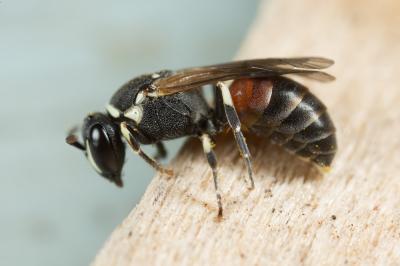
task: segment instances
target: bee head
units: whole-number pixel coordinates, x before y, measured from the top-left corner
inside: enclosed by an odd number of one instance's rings
[[[84,120],[82,127],[82,134],[83,144],[79,143],[75,135],[71,134],[67,137],[67,143],[72,145],[84,151],[86,156],[93,167],[99,174],[122,188],[123,184],[121,177],[121,173],[125,156],[125,147],[121,139],[120,133],[117,123],[116,125],[108,115],[101,113],[90,113]]]

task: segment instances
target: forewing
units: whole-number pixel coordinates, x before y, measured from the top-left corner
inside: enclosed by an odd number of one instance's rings
[[[335,80],[335,78],[329,74],[320,70],[331,66],[335,61],[320,57],[301,57],[299,58],[278,58],[258,59],[238,61],[222,64],[179,70],[170,76],[156,80],[153,84],[152,88],[158,96],[171,94],[184,91],[195,89],[208,84],[214,84],[219,81],[233,80],[240,78],[253,78],[277,76],[290,74],[299,75],[308,78],[324,82]]]

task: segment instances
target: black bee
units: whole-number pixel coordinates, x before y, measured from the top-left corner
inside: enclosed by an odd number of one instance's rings
[[[275,58],[247,60],[209,66],[185,69],[175,72],[167,70],[140,76],[129,81],[114,94],[106,108],[107,113],[91,113],[84,120],[82,128],[82,144],[72,130],[66,139],[67,143],[81,149],[99,174],[122,187],[121,173],[125,156],[125,146],[123,140],[140,156],[155,169],[168,174],[172,174],[171,170],[164,168],[158,164],[157,158],[165,157],[166,153],[162,141],[187,136],[194,136],[201,140],[205,154],[212,171],[220,215],[222,215],[221,197],[218,191],[217,172],[217,161],[213,149],[213,137],[228,127],[232,129],[239,151],[246,164],[251,188],[254,187],[250,154],[242,131],[242,127],[253,133],[270,138],[274,142],[323,169],[329,168],[336,152],[337,147],[334,126],[327,112],[325,105],[304,86],[283,75],[292,74],[321,81],[332,81],[334,77],[320,70],[332,66],[333,60],[317,57],[305,57],[303,58]],[[201,92],[202,85],[214,85],[214,105],[209,107]],[[153,159],[141,150],[140,144],[156,144],[158,154]]]

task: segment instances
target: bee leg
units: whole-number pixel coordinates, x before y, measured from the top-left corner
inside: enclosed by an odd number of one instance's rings
[[[167,156],[167,152],[163,143],[162,142],[158,142],[157,141],[156,146],[157,151],[154,157],[155,160],[158,161],[161,159],[165,159]]]
[[[69,132],[67,137],[66,138],[66,143],[71,145],[83,151],[85,151],[86,150],[85,146],[81,143],[79,142],[78,138],[75,133],[76,133],[77,129],[77,127],[73,127]]]
[[[226,124],[226,117],[225,113],[223,100],[222,98],[222,94],[221,90],[216,87],[214,89],[214,96],[215,102],[214,107],[215,113],[214,122],[218,129],[221,130]]]
[[[250,153],[248,148],[244,137],[241,130],[241,124],[235,108],[233,104],[232,98],[228,87],[225,83],[221,82],[217,82],[216,86],[221,90],[221,91],[226,118],[230,127],[233,131],[235,138],[237,144],[241,155],[245,160],[247,168],[250,181],[250,188],[253,189],[254,187],[254,183],[252,171],[252,167],[250,157]]]
[[[204,134],[202,135],[201,136],[202,146],[208,162],[212,170],[213,176],[214,185],[215,189],[218,206],[218,217],[222,217],[223,213],[222,202],[221,197],[218,186],[217,175],[217,160],[214,152],[213,149],[214,144],[208,134]]]
[[[123,136],[129,145],[133,150],[136,153],[156,170],[162,173],[165,173],[169,175],[173,175],[173,171],[171,169],[167,169],[161,166],[157,161],[150,157],[145,153],[141,150],[139,141],[135,138],[134,133],[135,129],[131,128],[126,122],[122,122],[120,125],[121,132]]]

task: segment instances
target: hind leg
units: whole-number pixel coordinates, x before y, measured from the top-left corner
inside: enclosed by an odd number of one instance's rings
[[[250,188],[253,189],[254,187],[254,183],[252,171],[252,166],[250,157],[250,153],[244,137],[241,130],[241,124],[235,108],[233,104],[232,98],[228,87],[225,83],[221,82],[217,82],[216,86],[221,92],[220,97],[222,97],[223,105],[225,111],[225,115],[228,123],[230,127],[233,131],[236,142],[238,146],[239,151],[242,157],[244,158],[248,172],[250,183]],[[216,102],[220,101],[220,99],[216,99]]]

